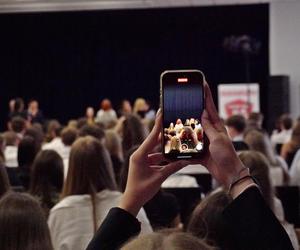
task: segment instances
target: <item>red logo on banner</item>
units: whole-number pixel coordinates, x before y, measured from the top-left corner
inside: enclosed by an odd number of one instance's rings
[[[225,107],[226,113],[228,117],[237,114],[241,114],[246,116],[252,112],[253,107],[252,103],[250,103],[246,101],[240,99],[236,99],[238,100],[235,100],[226,104]]]

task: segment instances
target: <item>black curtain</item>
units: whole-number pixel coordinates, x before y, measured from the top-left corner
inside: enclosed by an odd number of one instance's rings
[[[257,5],[229,6],[187,8],[122,10],[71,12],[13,14],[0,14],[0,82],[1,86],[0,97],[0,110],[1,126],[4,130],[8,109],[8,102],[10,98],[21,96],[27,101],[32,98],[36,98],[45,114],[49,118],[57,118],[63,122],[71,118],[82,116],[87,105],[91,105],[98,109],[101,99],[109,97],[115,106],[125,97],[132,101],[137,97],[146,97],[157,107],[159,100],[159,77],[161,72],[167,69],[184,69],[193,68],[202,70],[212,87],[213,93],[216,94],[216,85],[221,82],[245,82],[245,72],[242,55],[227,53],[222,46],[223,40],[226,36],[247,34],[261,41],[263,45],[259,55],[251,58],[251,81],[260,83],[263,96],[266,92],[266,83],[269,72],[268,53],[269,7],[266,3]],[[262,99],[262,106],[268,100]]]

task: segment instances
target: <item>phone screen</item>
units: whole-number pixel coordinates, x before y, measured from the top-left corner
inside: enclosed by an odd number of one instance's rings
[[[198,158],[201,154],[204,148],[204,135],[201,123],[201,117],[204,107],[203,75],[200,71],[192,70],[190,71],[167,71],[162,74],[161,79],[162,104],[163,116],[163,154],[172,158]]]

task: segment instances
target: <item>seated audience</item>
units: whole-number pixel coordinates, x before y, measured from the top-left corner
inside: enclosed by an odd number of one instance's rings
[[[32,166],[30,186],[29,193],[36,197],[40,202],[40,204],[45,213],[46,217],[48,217],[50,209],[59,201],[59,196],[62,190],[63,183],[64,179],[64,171],[62,158],[60,156],[56,151],[52,150],[43,150],[38,153],[34,161]]]
[[[0,249],[5,250],[53,250],[49,232],[44,214],[37,201],[27,194],[8,192],[0,201]]]
[[[134,103],[133,112],[134,114],[139,116],[142,119],[144,119],[149,107],[148,106],[145,99],[141,98],[137,98]]]
[[[127,154],[128,150],[134,146],[139,145],[143,142],[146,137],[147,133],[147,131],[141,120],[138,116],[134,115],[128,115],[123,122],[121,134],[122,134],[122,146],[124,155]]]
[[[88,136],[87,137],[79,138],[72,146],[70,155],[69,168],[66,180],[64,184],[62,195],[62,200],[55,206],[51,209],[48,221],[49,226],[53,243],[56,250],[63,249],[78,250],[85,249],[88,243],[91,239],[106,215],[109,209],[117,205],[120,201],[121,195],[117,190],[109,155],[104,146],[95,138]],[[145,233],[151,231],[151,228],[143,210],[141,213],[142,224]]]
[[[298,122],[293,129],[292,133],[291,138],[288,142],[283,145],[281,149],[281,154],[280,154],[286,161],[289,168],[291,165],[293,160],[296,153],[300,148],[300,123]]]
[[[273,184],[275,186],[283,185],[284,184],[288,184],[289,182],[290,177],[288,172],[288,168],[286,163],[281,157],[276,155],[270,141],[268,136],[256,130],[250,130],[245,136],[245,141],[249,147],[250,150],[254,150],[259,152],[263,154],[268,160],[271,168],[270,170],[272,178]]]
[[[96,123],[100,123],[103,124],[104,128],[111,128],[111,124],[116,122],[117,120],[117,116],[115,111],[112,107],[112,105],[109,99],[104,99],[101,103],[101,107],[99,111],[97,113],[95,121]]]
[[[120,177],[120,173],[121,171],[124,158],[123,155],[121,139],[119,135],[113,130],[106,130],[105,133],[105,137],[106,147],[110,155],[116,180],[116,183],[119,183]]]
[[[202,123],[207,136],[211,144],[203,159],[198,162],[206,166],[215,179],[229,189],[228,191],[233,200],[223,211],[223,216],[230,226],[230,231],[235,243],[234,249],[293,249],[290,241],[286,233],[274,215],[265,203],[260,193],[258,186],[254,182],[248,170],[242,163],[237,156],[224,127],[220,121],[218,114],[214,105],[210,91],[207,85],[205,85],[206,97],[206,109],[202,116]],[[131,157],[128,178],[126,188],[118,207],[112,208],[87,248],[87,250],[98,249],[118,249],[131,238],[139,233],[140,229],[140,225],[138,221],[135,217],[142,206],[154,196],[158,191],[163,181],[170,175],[191,163],[190,161],[184,160],[166,163],[166,166],[160,163],[165,160],[161,153],[150,154],[157,144],[162,127],[162,117],[160,113],[157,117],[154,128],[148,137],[135,153]],[[140,241],[139,236],[127,245],[134,244]],[[149,239],[149,244],[155,245],[155,240]],[[161,249],[171,249],[162,243]],[[133,245],[133,249],[140,249],[140,245]],[[201,249],[200,245],[189,248],[192,249]],[[126,249],[126,244],[121,248]],[[176,249],[187,249],[185,247]]]
[[[283,114],[280,118],[279,121],[280,131],[278,132],[273,132],[272,136],[271,137],[271,141],[273,145],[274,148],[280,147],[280,149],[282,145],[286,143],[291,139],[293,122],[292,118],[287,114]],[[278,152],[280,155],[280,150]]]
[[[246,126],[246,119],[241,115],[233,115],[227,119],[225,123],[228,131],[228,133],[231,139],[233,144],[236,151],[246,150],[250,148],[248,146],[244,141],[244,134],[243,136]]]
[[[31,173],[32,169],[32,165],[36,155],[37,155],[38,151],[38,149],[36,143],[32,137],[30,136],[25,136],[21,141],[18,147],[18,165],[19,179],[21,183],[25,190],[29,189]]]
[[[43,124],[44,122],[44,117],[42,112],[39,108],[39,104],[37,100],[31,100],[28,104],[27,117],[28,121],[32,124],[36,123]]]
[[[30,137],[34,138],[38,151],[39,150],[42,148],[42,145],[44,141],[44,134],[42,128],[38,126],[37,122],[36,124],[25,130],[24,136],[32,136]]]

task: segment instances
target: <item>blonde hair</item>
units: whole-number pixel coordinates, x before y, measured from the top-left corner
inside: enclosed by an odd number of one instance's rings
[[[175,150],[180,151],[181,143],[179,138],[175,136],[173,136],[170,141],[170,148],[171,150]]]
[[[262,133],[256,130],[250,130],[245,136],[244,140],[251,150],[254,150],[259,152],[263,154],[269,161],[271,165],[278,165],[280,164],[276,158],[275,155],[275,153],[271,145],[271,143],[268,137]]]
[[[135,101],[134,105],[133,112],[136,113],[141,110],[144,110],[145,105],[146,107],[146,103],[145,99],[141,98],[137,98]]]
[[[181,232],[173,232],[169,230],[157,232],[138,237],[134,239],[121,248],[121,250],[136,250],[140,249],[147,250],[212,250],[213,248],[209,246],[203,241],[195,237],[190,234]]]

